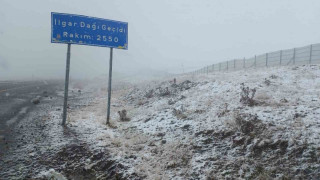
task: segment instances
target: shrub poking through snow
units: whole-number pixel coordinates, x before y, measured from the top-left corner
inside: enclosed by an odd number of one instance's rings
[[[168,105],[172,105],[176,103],[176,101],[172,99],[169,99],[168,101]]]
[[[120,115],[120,120],[123,121],[128,121],[131,119],[127,117],[127,112],[124,108],[122,111],[118,111],[119,117]]]
[[[169,157],[170,161],[168,161],[166,165],[166,169],[175,169],[180,167],[180,168],[189,166],[190,163],[192,158],[193,152],[192,154],[191,146],[186,144],[182,144],[178,142],[178,144],[174,145],[169,145],[169,146],[172,150],[173,151],[168,151],[167,157]]]
[[[240,116],[239,115],[235,117],[235,122],[237,126],[239,131],[245,134],[248,134],[254,130],[254,123],[251,122],[253,121],[247,121],[245,120]]]
[[[162,88],[163,87],[159,87],[157,88],[159,92],[159,96],[163,97],[161,96],[167,96],[171,94],[168,87]]]
[[[39,104],[40,102],[40,96],[36,96],[38,97],[32,99],[31,102],[31,103],[35,104]]]
[[[137,104],[138,106],[142,106],[148,103],[148,101],[142,99],[138,101]]]
[[[177,98],[171,99],[168,100],[168,105],[172,105],[181,100],[186,98],[186,97],[182,95]]]
[[[229,110],[228,109],[228,103],[225,103],[223,108],[220,109],[220,113],[219,111],[217,115],[219,116],[217,117],[221,117],[225,115],[231,111]]]
[[[279,101],[282,103],[288,103],[288,100],[285,98],[283,98]]]
[[[272,79],[277,79],[279,77],[273,74],[269,77]]]
[[[154,90],[152,89],[148,91],[145,95],[146,98],[152,98],[154,95]]]
[[[245,86],[244,83],[241,83],[241,89],[240,98],[240,102],[244,104],[244,105],[253,106],[257,104],[255,100],[253,99],[255,95],[256,91],[256,89],[255,88],[251,89],[250,88]]]
[[[268,86],[270,86],[271,82],[269,79],[265,78],[264,83],[265,84]]]
[[[190,88],[195,86],[195,84],[188,80],[187,80],[183,82],[178,85],[178,87],[179,87],[181,91],[190,89]]]
[[[187,117],[181,110],[177,109],[174,108],[173,110],[173,114],[179,119],[186,119]]]
[[[264,129],[264,125],[261,124],[261,120],[258,119],[257,115],[248,114],[246,113],[242,113],[236,112],[234,115],[235,126],[237,130],[244,134],[251,134],[249,133],[260,134]]]

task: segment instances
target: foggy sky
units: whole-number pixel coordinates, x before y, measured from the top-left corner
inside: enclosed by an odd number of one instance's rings
[[[103,0],[6,0],[0,0],[0,80],[39,78],[63,78],[65,73],[65,67],[67,44],[50,44],[51,24],[51,12],[71,13],[128,22],[129,31],[128,50],[114,50],[114,64],[113,68],[115,72],[130,74],[142,72],[161,72],[178,73],[190,71],[211,64],[236,58],[251,57],[255,55],[273,51],[307,45],[320,42],[319,34],[320,0],[194,0],[123,0],[119,1]],[[77,77],[82,78],[99,76],[108,72],[109,48],[72,45],[71,52],[71,77]]]

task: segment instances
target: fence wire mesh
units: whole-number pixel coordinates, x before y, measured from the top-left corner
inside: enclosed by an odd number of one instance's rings
[[[194,71],[193,71],[188,74],[200,74],[216,72],[221,71],[229,71],[240,70],[250,68],[272,67],[275,66],[299,65],[310,64],[316,64],[320,63],[320,43],[316,44],[312,44],[307,46],[290,49],[281,50],[277,51],[254,56],[249,58],[235,59],[231,60],[210,65]]]

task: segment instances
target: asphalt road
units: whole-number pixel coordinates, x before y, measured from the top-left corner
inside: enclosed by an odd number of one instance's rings
[[[12,135],[12,130],[17,123],[28,113],[33,110],[36,105],[31,102],[31,100],[37,97],[39,98],[41,103],[41,98],[49,98],[55,93],[58,88],[62,88],[63,82],[59,81],[54,81],[39,81],[17,82],[13,82],[5,81],[7,82],[0,81],[0,149],[2,149],[5,144],[9,141]]]

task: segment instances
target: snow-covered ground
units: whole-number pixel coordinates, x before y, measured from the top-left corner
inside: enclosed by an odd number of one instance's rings
[[[294,178],[311,179],[320,179],[320,164],[319,160],[320,148],[320,65],[308,65],[306,66],[276,67],[263,69],[229,72],[225,72],[196,76],[176,76],[176,85],[167,79],[162,81],[153,81],[137,84],[114,90],[112,100],[111,126],[106,126],[106,95],[100,91],[92,102],[84,107],[72,110],[68,119],[68,126],[77,132],[79,139],[87,143],[92,150],[106,149],[113,159],[126,167],[121,170],[125,177],[139,177],[145,179],[223,179],[227,178],[246,179]],[[242,89],[248,87],[250,97],[255,88],[255,93],[250,105],[240,101]],[[127,110],[130,121],[120,121],[118,111]],[[94,166],[88,162],[88,167]]]

